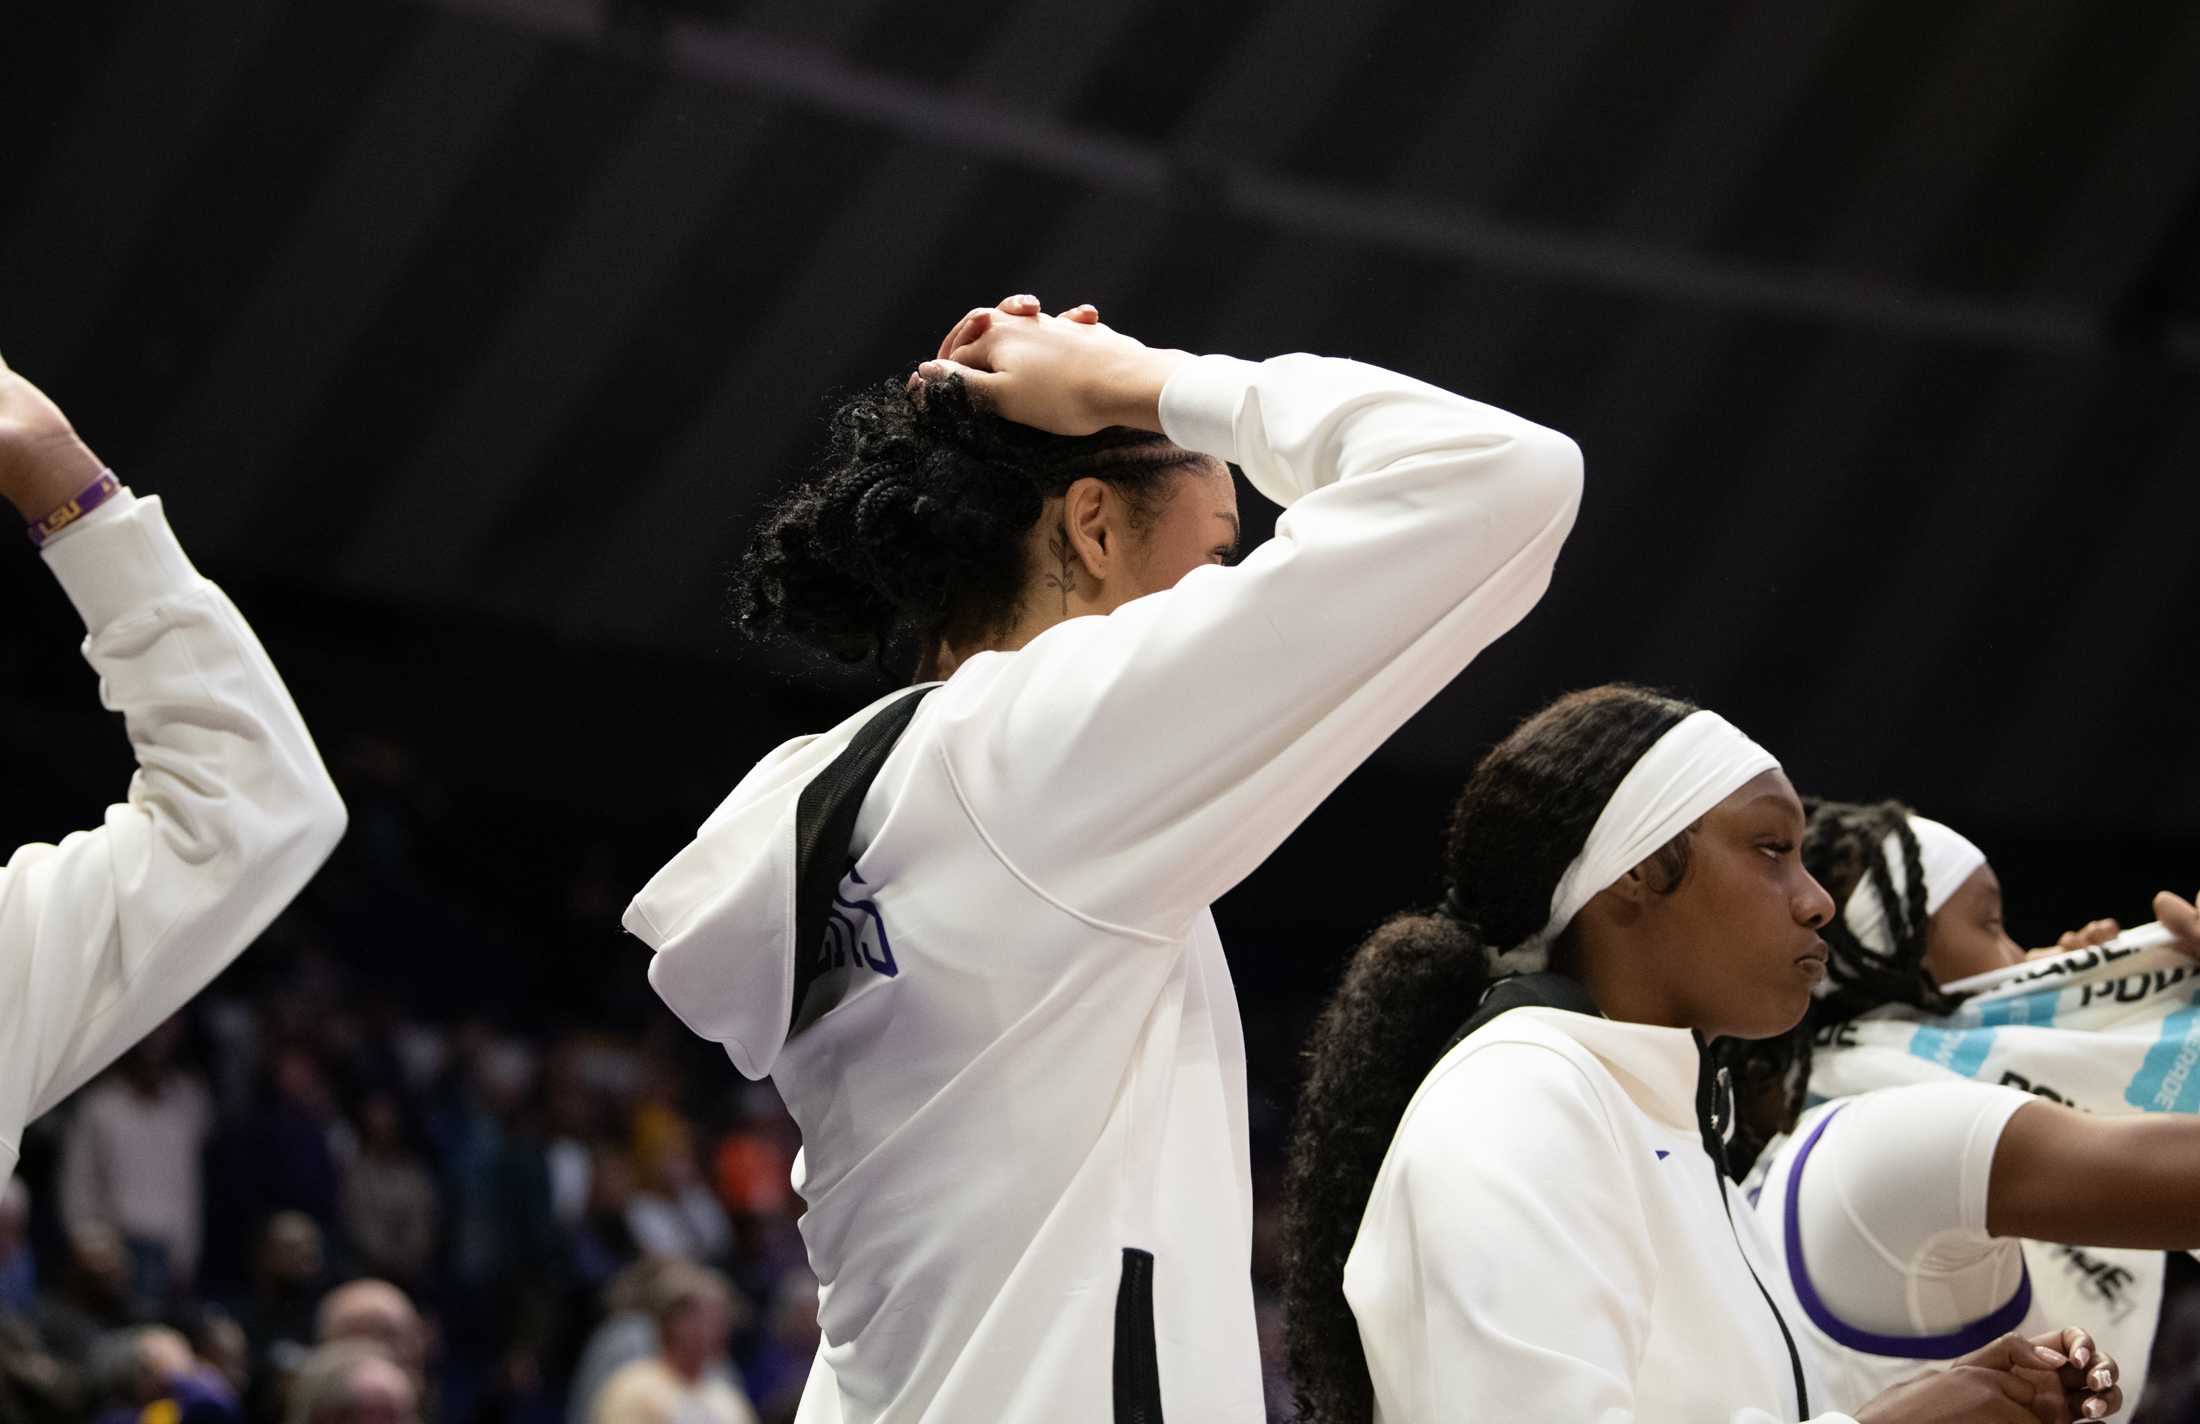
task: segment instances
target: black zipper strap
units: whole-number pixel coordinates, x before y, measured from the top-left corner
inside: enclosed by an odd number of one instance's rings
[[[1733,1123],[1733,1095],[1729,1073],[1724,1067],[1714,1069],[1700,1037],[1698,1043],[1700,1058],[1697,1106],[1701,1136],[1714,1169],[1714,1181],[1738,1252],[1779,1328],[1789,1356],[1800,1420],[1809,1420],[1811,1413],[1806,1377],[1798,1345],[1777,1304],[1754,1267],[1740,1241],[1728,1193],[1727,1142]]]
[[[1734,1225],[1725,1174],[1715,1166],[1715,1183],[1726,1211],[1738,1252],[1779,1328],[1789,1355],[1800,1420],[1809,1420],[1811,1412],[1807,1384],[1799,1349],[1782,1313],[1749,1259],[1739,1240],[1738,1230]]]
[[[1153,1254],[1142,1249],[1126,1247],[1122,1252],[1122,1269],[1116,1305],[1113,1365],[1113,1418],[1116,1424],[1163,1424],[1153,1303]]]

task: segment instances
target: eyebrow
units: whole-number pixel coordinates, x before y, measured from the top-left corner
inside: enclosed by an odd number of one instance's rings
[[[1239,518],[1234,514],[1223,511],[1216,511],[1217,517],[1226,520],[1229,524],[1231,531],[1230,551],[1236,553],[1241,535],[1241,524]]]

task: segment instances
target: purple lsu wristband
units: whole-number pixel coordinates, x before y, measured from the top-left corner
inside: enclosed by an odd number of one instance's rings
[[[28,525],[27,534],[34,546],[41,546],[118,493],[123,487],[117,476],[109,469],[103,469],[96,479],[46,516]]]

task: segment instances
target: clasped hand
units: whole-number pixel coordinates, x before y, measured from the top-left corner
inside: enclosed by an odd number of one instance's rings
[[[934,359],[920,364],[909,385],[920,400],[928,385],[959,377],[981,407],[1014,422],[1063,436],[1084,436],[1115,425],[1159,432],[1159,390],[1188,353],[1152,348],[1101,323],[1096,308],[1084,304],[1051,316],[1044,313],[1036,297],[1018,294],[991,308],[972,309],[949,331]]]

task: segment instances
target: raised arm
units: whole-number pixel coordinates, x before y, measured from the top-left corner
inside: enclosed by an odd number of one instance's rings
[[[1099,328],[1083,363],[1040,345],[1031,324],[998,319],[959,358],[995,367],[978,385],[1008,417],[1064,432],[1110,423],[1146,424],[1190,449],[1237,463],[1257,490],[1289,508],[1273,537],[1234,568],[1200,567],[1171,589],[1127,604],[1106,617],[1072,619],[1031,642],[992,683],[984,723],[946,743],[957,782],[980,822],[1011,822],[1016,869],[1075,910],[1110,923],[1168,932],[1252,870],[1339,782],[1542,595],[1579,501],[1582,462],[1570,439],[1503,411],[1358,362],[1292,354],[1260,363],[1149,350]]]
[[[170,532],[159,501],[117,487],[76,518],[70,501],[102,474],[100,464],[44,395],[0,362],[0,492],[29,520],[51,530],[42,554],[85,621],[85,655],[99,676],[103,706],[122,713],[140,769],[97,828],[17,849],[0,875],[0,1168],[13,1160],[15,1126],[50,1108],[197,992],[258,934],[307,881],[342,835],[345,811],[294,705],[258,642],[228,599],[193,568]]]

